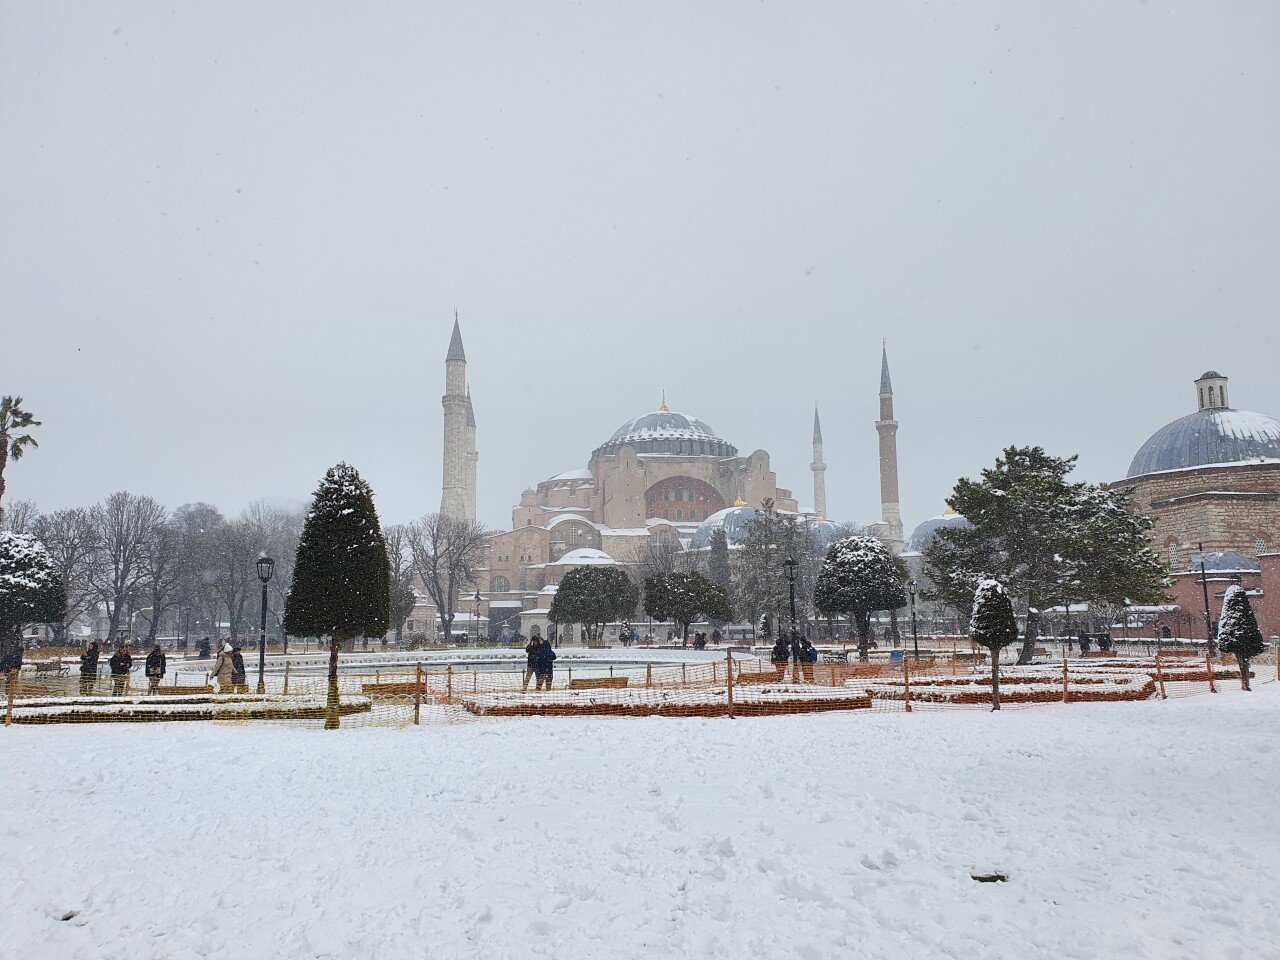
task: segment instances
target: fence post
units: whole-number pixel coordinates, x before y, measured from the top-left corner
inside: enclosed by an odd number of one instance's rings
[[[380,671],[375,670],[375,687],[380,686]]]
[[[1167,695],[1160,660],[1158,652],[1155,658],[1155,664],[1156,676],[1159,688],[1161,699],[1167,699]]]
[[[478,687],[478,672],[473,668],[473,681],[472,692],[476,694]]]
[[[17,674],[17,670],[12,670],[7,673],[6,680],[6,709],[4,722],[6,727],[11,726],[15,695],[14,685]]]
[[[414,707],[414,725],[420,725],[420,714],[422,687],[422,665],[420,661],[416,666],[415,698]]]
[[[283,694],[287,696],[288,694],[290,663],[287,659],[284,668]]]
[[[452,665],[451,663],[446,666],[447,679],[446,700],[447,703],[451,703],[453,696],[453,672]]]
[[[951,675],[956,677],[957,669],[956,663],[957,651],[957,645],[955,641],[953,641],[952,649],[951,670]]]
[[[1209,691],[1212,693],[1216,693],[1216,687],[1214,677],[1214,673],[1211,656],[1206,651],[1206,663],[1207,675],[1209,686]]]
[[[714,660],[712,664],[713,668],[713,685],[718,681],[718,664]]]
[[[686,664],[682,662],[681,666],[682,674],[682,687],[684,687],[687,683]]]
[[[1068,660],[1064,656],[1062,670],[1062,702],[1065,703],[1069,702],[1068,671]]]
[[[727,714],[730,719],[734,719],[733,686],[733,673],[732,650],[726,650],[727,676],[726,696],[727,698]]]
[[[904,691],[904,698],[905,712],[912,712],[910,696],[910,684],[908,660],[904,653],[902,661],[903,669]]]
[[[645,683],[647,689],[652,687],[652,663],[646,663],[646,679]]]

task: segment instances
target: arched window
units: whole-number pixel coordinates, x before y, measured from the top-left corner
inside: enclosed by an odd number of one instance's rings
[[[677,509],[676,514],[676,521],[683,521],[683,509]]]
[[[1225,388],[1221,385],[1218,386],[1219,398],[1219,405],[1224,407],[1226,406],[1225,395]]]
[[[678,501],[683,501],[685,498],[685,492],[683,488],[677,488],[675,494],[675,499]]]
[[[504,577],[499,576],[492,578],[489,591],[498,593],[510,591],[510,583],[508,579]]]

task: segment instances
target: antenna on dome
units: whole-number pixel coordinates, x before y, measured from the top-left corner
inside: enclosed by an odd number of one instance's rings
[[[661,393],[661,400],[659,410],[661,412],[670,412],[667,403],[665,389],[663,389]]]

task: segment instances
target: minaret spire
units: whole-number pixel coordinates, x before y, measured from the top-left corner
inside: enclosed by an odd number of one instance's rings
[[[814,508],[819,520],[825,520],[827,508],[826,500],[825,477],[826,466],[823,454],[823,442],[818,410],[817,401],[815,401],[814,411],[812,444],[813,450],[813,459],[810,466],[814,476]]]
[[[879,528],[878,535],[897,553],[901,552],[903,544],[903,529],[899,497],[898,468],[896,438],[898,423],[894,418],[893,403],[893,393],[887,357],[887,338],[882,344],[882,356],[879,395],[879,418],[875,424],[879,438],[879,463],[882,521],[875,526]]]
[[[446,388],[441,402],[444,410],[442,492],[440,513],[462,519],[475,517],[474,476],[475,428],[466,376],[466,360],[457,313],[455,309],[454,325],[445,362]]]

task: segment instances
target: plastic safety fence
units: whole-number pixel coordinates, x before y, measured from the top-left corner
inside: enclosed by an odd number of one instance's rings
[[[139,674],[86,678],[31,665],[3,679],[5,724],[167,721],[264,722],[338,726],[406,726],[530,717],[751,717],[838,711],[883,712],[991,709],[993,688],[990,661],[984,650],[951,650],[878,652],[868,661],[846,660],[843,651],[828,651],[828,662],[775,664],[743,653],[694,662],[583,662],[565,658],[543,675],[525,669],[522,661],[483,665],[419,663],[382,669],[367,662],[343,662],[336,683],[331,686],[323,660],[274,663],[258,692],[256,673],[247,684],[219,685],[198,665],[180,667],[154,686]],[[1043,656],[1025,667],[1015,664],[1016,650],[1004,650],[999,672],[999,696],[1002,710],[1038,705],[1168,699],[1209,694],[1240,683],[1240,668],[1233,657],[1210,659],[1201,648],[1157,650],[1150,657],[1129,653],[1055,659]],[[1253,685],[1277,682],[1276,657],[1272,654],[1250,661]]]

